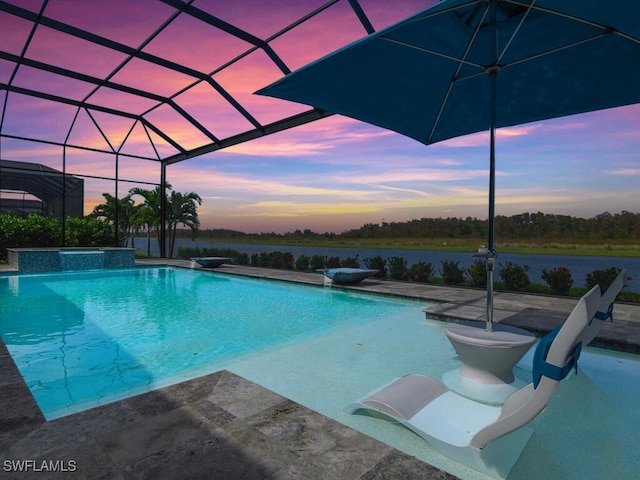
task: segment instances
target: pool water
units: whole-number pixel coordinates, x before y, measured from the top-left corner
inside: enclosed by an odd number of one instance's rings
[[[422,309],[426,304],[378,296],[360,295],[332,289],[239,278],[217,273],[168,268],[138,269],[117,272],[84,272],[56,275],[0,276],[0,333],[47,418],[52,418],[224,368],[463,479],[485,480],[489,477],[439,454],[425,441],[401,425],[366,416],[345,414],[343,407],[397,377],[409,373],[421,373],[437,378],[461,364],[442,330],[443,322],[426,319]],[[544,412],[531,422],[534,433],[511,472],[508,480],[553,479],[635,479],[640,471],[640,407],[640,356],[585,346],[581,355],[579,373],[560,383]],[[516,376],[527,378],[531,373],[515,369]]]
[[[488,480],[487,476],[440,454],[430,445],[412,432],[398,424],[363,415],[350,415],[344,412],[344,407],[394,379],[408,373],[422,373],[440,380],[444,372],[460,367],[460,362],[442,330],[442,322],[412,313],[389,321],[380,320],[367,324],[365,328],[353,327],[253,358],[244,359],[230,366],[229,370],[294,400],[310,408],[465,480]],[[640,407],[640,357],[586,346],[580,358],[578,373],[561,382],[544,411],[530,425],[534,432],[507,480],[551,479],[555,480],[616,479],[637,478],[640,470]],[[521,378],[531,378],[531,373],[516,368],[514,373]]]
[[[0,334],[46,418],[52,419],[149,390],[219,370],[233,361],[329,334],[334,331],[420,310],[425,304],[351,293],[341,290],[303,286],[271,281],[232,277],[214,273],[175,268],[137,268],[122,270],[0,277]]]

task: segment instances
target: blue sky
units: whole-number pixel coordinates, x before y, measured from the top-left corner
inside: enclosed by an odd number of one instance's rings
[[[332,117],[291,131],[265,138],[171,167],[169,176],[175,189],[198,191],[204,198],[201,214],[203,224],[246,231],[291,231],[297,228],[338,232],[364,224],[407,220],[424,217],[468,217],[487,218],[489,138],[485,132],[426,146],[395,133],[342,117]],[[633,106],[503,129],[497,133],[496,215],[511,215],[526,212],[541,212],[586,217],[591,217],[603,212],[638,211],[640,206],[637,192],[640,185],[640,133],[637,128],[640,108]],[[195,180],[189,173],[196,167],[200,173]]]

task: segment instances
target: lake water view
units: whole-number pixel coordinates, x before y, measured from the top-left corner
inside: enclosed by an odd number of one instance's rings
[[[250,244],[227,242],[215,242],[199,240],[176,239],[175,256],[179,247],[232,249],[249,255],[256,253],[279,251],[292,253],[296,258],[301,255],[311,256],[317,255],[338,257],[342,259],[358,256],[361,266],[365,267],[363,260],[368,257],[379,256],[386,258],[397,256],[405,258],[408,267],[420,261],[428,262],[433,265],[435,275],[439,276],[442,260],[458,261],[461,268],[468,268],[474,261],[474,252],[453,252],[422,250],[325,247],[290,246],[263,244]],[[627,282],[629,292],[640,292],[640,258],[526,254],[510,254],[498,252],[498,268],[510,261],[523,266],[529,266],[528,276],[533,283],[545,284],[541,277],[543,269],[550,270],[561,265],[570,269],[576,288],[585,286],[587,273],[612,267],[625,268],[632,279]],[[146,238],[135,238],[136,250],[146,255]],[[151,242],[151,256],[157,256],[159,251],[157,242],[154,237]],[[496,281],[501,279],[496,271]]]

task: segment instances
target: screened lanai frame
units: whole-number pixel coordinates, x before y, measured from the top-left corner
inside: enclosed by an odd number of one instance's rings
[[[323,30],[327,53],[375,30],[365,7],[370,0],[232,1],[218,0],[112,0],[85,2],[74,0],[0,0],[0,159],[11,160],[12,145],[36,145],[60,150],[63,180],[68,175],[114,182],[115,197],[119,199],[119,185],[123,183],[166,187],[168,166],[330,116],[331,112],[250,95],[235,88],[248,59],[261,57],[260,62],[269,65],[273,76],[253,85],[254,91],[314,59],[306,57],[303,62],[293,65],[285,60],[286,52],[303,39],[309,24],[314,24],[312,31]],[[59,137],[48,138],[37,131],[21,132],[14,125],[48,116],[47,105],[63,106],[73,114],[58,126]],[[113,160],[113,175],[78,174],[68,164],[69,157],[78,153],[107,155]],[[120,170],[123,161],[158,162],[160,173],[157,183],[122,177]],[[219,117],[240,119],[244,127],[233,132],[223,120],[214,127],[210,116],[202,115],[203,103],[211,110],[224,111]],[[284,25],[266,25],[275,5],[288,9]],[[126,132],[118,143],[107,131],[107,124],[122,120]],[[190,130],[190,136],[163,126],[171,124],[165,118],[177,119]],[[93,129],[93,140],[83,142],[77,133],[81,121],[84,129]],[[198,61],[181,59],[180,52],[190,50],[203,52]],[[160,235],[160,256],[166,257],[166,228],[163,220]],[[350,35],[344,35],[342,22],[335,19],[343,19],[356,26]],[[195,101],[197,91],[207,91],[211,103]],[[263,18],[263,27],[257,35],[243,25],[258,25]],[[153,82],[160,77],[169,79],[173,88]],[[266,121],[252,112],[270,109]],[[161,216],[166,219],[166,202],[162,195]],[[136,145],[146,143],[143,149],[130,148],[136,136]],[[106,28],[100,18],[116,24],[113,28]],[[425,2],[416,2],[415,11],[425,7]],[[101,136],[103,145],[96,145],[95,135]],[[199,32],[195,42],[188,32]],[[380,15],[379,2],[371,2]],[[209,52],[217,59],[208,63]],[[281,112],[277,118],[271,118],[275,110]],[[157,73],[141,75],[143,70]]]

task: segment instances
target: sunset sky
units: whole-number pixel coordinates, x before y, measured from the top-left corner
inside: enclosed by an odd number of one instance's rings
[[[400,221],[424,217],[487,217],[489,137],[485,132],[426,146],[401,135],[340,116],[332,117],[169,166],[166,178],[175,191],[198,193],[204,200],[199,212],[202,228],[227,228],[250,232],[284,232],[299,229],[340,232],[369,223]],[[640,211],[640,106],[631,106],[498,130],[497,140],[496,215],[538,212],[590,217],[603,212]],[[59,105],[0,89],[0,106],[4,106],[3,135],[62,141],[68,136],[71,144],[88,144],[100,149],[119,148],[134,123],[124,124],[109,114],[79,111],[74,106]],[[104,36],[118,32],[118,41],[135,48],[174,11],[156,0],[75,2],[71,0],[49,0],[43,15],[67,21],[79,28]],[[250,48],[246,42],[203,26],[183,14],[142,50],[207,73]],[[274,40],[271,45],[292,71],[366,34],[346,0],[341,0],[311,21]],[[213,78],[243,104],[262,125],[305,110],[309,107],[257,96],[252,93],[283,76],[259,49],[234,65],[214,74]],[[312,0],[289,1],[197,0],[192,4],[264,40],[325,2]],[[126,57],[87,42],[71,41],[50,28],[39,26],[25,57],[104,78]],[[221,139],[248,130],[252,126],[206,84],[200,84],[175,97],[175,101]],[[53,73],[46,74],[0,59],[0,83],[81,99],[90,93],[93,86],[79,80],[62,80]],[[135,59],[111,77],[114,82],[168,96],[191,83],[193,79]],[[4,137],[0,139],[1,159],[37,162],[61,169],[62,147]],[[435,2],[426,0],[359,0],[376,30],[417,12]],[[146,115],[150,121],[180,138],[181,143],[191,149],[210,141],[169,108],[161,107]],[[67,149],[67,170],[72,174],[114,177],[112,155]],[[29,22],[0,11],[0,44],[3,51],[18,56],[29,32]],[[155,105],[151,100],[140,101],[124,93],[104,87],[90,97],[90,103],[114,106],[137,114]],[[159,182],[158,162],[122,158],[119,164],[119,178],[145,182]],[[85,178],[85,213],[89,213],[105,191],[114,194],[114,182]],[[153,156],[153,150],[143,129],[135,125],[120,152]],[[38,13],[42,0],[15,0],[8,2]],[[176,149],[152,136],[160,156],[173,155]],[[132,187],[146,184],[121,182],[120,195]]]

